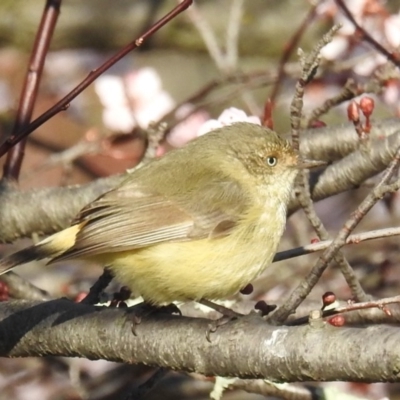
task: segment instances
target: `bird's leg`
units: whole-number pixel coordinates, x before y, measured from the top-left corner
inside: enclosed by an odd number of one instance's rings
[[[98,279],[91,287],[88,294],[81,300],[81,303],[88,304],[96,304],[100,302],[101,294],[107,287],[114,277],[111,271],[105,266],[103,273]]]
[[[237,318],[243,315],[243,314],[238,313],[228,308],[221,305],[205,299],[201,299],[197,301],[197,302],[210,308],[218,312],[224,316],[222,317],[228,317],[231,319]]]
[[[197,302],[213,309],[223,315],[222,317],[216,320],[211,321],[208,326],[208,329],[206,333],[206,337],[207,341],[211,342],[210,334],[216,332],[218,328],[233,320],[243,316],[243,314],[238,313],[228,308],[205,299],[202,299],[197,301]]]
[[[220,313],[224,316],[227,317],[236,318],[242,316],[242,314],[236,312],[228,308],[218,304],[205,299],[202,299],[197,301],[197,302],[206,306]],[[245,287],[240,290],[240,293],[245,295],[249,295],[253,292],[253,288],[252,284],[247,284]]]

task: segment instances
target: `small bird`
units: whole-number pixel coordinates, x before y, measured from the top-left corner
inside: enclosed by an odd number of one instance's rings
[[[270,265],[285,227],[287,205],[298,169],[312,167],[314,162],[301,161],[289,142],[273,131],[254,124],[241,122],[215,130],[194,140],[183,148],[174,150],[134,171],[119,185],[83,208],[69,227],[27,248],[0,260],[0,274],[29,261],[50,257],[50,264],[61,260],[78,259],[94,261],[108,267],[119,281],[141,295],[147,303],[157,306],[169,304],[174,301],[209,300],[224,299],[238,292]]]

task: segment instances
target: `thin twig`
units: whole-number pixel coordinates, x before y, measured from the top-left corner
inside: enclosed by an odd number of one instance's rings
[[[286,74],[285,70],[285,66],[296,47],[307,27],[309,27],[315,15],[315,11],[318,4],[317,1],[310,9],[305,18],[299,27],[285,45],[283,51],[281,59],[279,60],[278,75],[270,96],[270,102],[274,103],[279,92],[281,86],[284,80]]]
[[[279,252],[275,256],[273,262],[276,262],[301,256],[324,250],[328,248],[332,244],[333,240],[325,240],[319,242]],[[346,239],[345,245],[358,244],[364,241],[389,237],[400,236],[400,227],[392,227],[376,230],[363,232],[351,235]]]
[[[45,291],[39,288],[21,277],[13,272],[9,272],[1,276],[0,280],[4,282],[8,287],[10,297],[17,299],[32,300],[49,300],[53,298]]]
[[[252,71],[254,72],[246,73],[236,72],[228,74],[219,78],[211,80],[186,99],[176,105],[171,111],[166,114],[159,120],[155,123],[156,125],[162,122],[171,120],[175,115],[177,110],[185,104],[190,103],[198,103],[215,90],[230,84],[247,84],[252,82],[253,80],[257,82],[257,85],[267,85],[274,80],[274,76],[265,71]],[[229,93],[231,99],[233,94]]]
[[[322,115],[326,114],[333,108],[341,104],[346,101],[350,100],[359,95],[363,92],[353,79],[349,79],[346,83],[342,89],[339,94],[325,101],[321,106],[314,109],[309,115],[305,117],[305,126],[309,127],[315,121],[319,119]]]
[[[329,240],[329,234],[316,212],[311,199],[308,174],[303,171],[303,176],[302,187],[297,191],[299,202],[303,209],[310,223],[317,234],[319,239],[325,240]],[[353,269],[350,264],[342,253],[338,252],[334,259],[338,264],[343,275],[351,291],[354,298],[358,301],[367,301],[369,298],[364,291]]]
[[[236,0],[231,3],[232,7],[227,29],[227,48],[225,53],[218,43],[217,37],[206,19],[202,15],[196,6],[192,7],[187,14],[203,39],[210,56],[219,70],[224,75],[230,74],[237,68],[238,52],[238,39],[241,23],[241,17],[243,10],[244,1],[240,0]],[[239,95],[252,114],[257,115],[261,114],[252,95],[248,90],[241,90]]]
[[[263,396],[278,398],[286,400],[315,400],[317,390],[310,387],[309,388],[286,384],[284,385],[265,380],[247,379],[245,380],[236,378],[228,387],[232,389],[242,390],[251,393],[259,394]]]
[[[71,165],[74,161],[82,156],[100,152],[101,148],[100,138],[95,140],[91,141],[85,139],[81,140],[74,145],[62,151],[56,152],[49,155],[45,161],[37,166],[33,167],[32,169],[21,176],[21,180],[31,178],[35,174],[39,173],[43,171],[47,171],[60,165],[65,166]]]
[[[285,304],[278,308],[270,317],[270,321],[274,323],[282,323],[288,318],[308,295],[319,280],[322,274],[338,252],[340,248],[344,246],[348,238],[351,233],[368,212],[385,194],[396,191],[400,188],[400,181],[397,181],[393,184],[389,185],[388,183],[397,169],[400,162],[400,147],[399,147],[393,160],[383,175],[381,180],[377,185],[351,215],[329,247],[326,249],[307,276],[291,294]]]
[[[226,67],[233,69],[236,67],[238,59],[238,44],[239,34],[241,25],[241,20],[243,13],[243,8],[244,0],[233,0],[231,6],[229,19],[227,28],[226,33],[226,54],[225,59]]]
[[[336,314],[339,313],[343,313],[347,312],[360,310],[374,308],[378,308],[382,309],[383,307],[387,305],[396,303],[400,303],[400,296],[393,296],[395,297],[391,297],[377,300],[372,300],[360,303],[350,303],[344,306],[335,308],[334,310]]]
[[[332,27],[328,33],[324,35],[307,57],[301,52],[299,53],[302,69],[302,73],[296,84],[295,94],[291,103],[290,110],[292,144],[294,149],[298,151],[300,148],[300,133],[302,118],[303,101],[305,86],[311,81],[315,75],[319,66],[320,54],[321,49],[332,40],[333,35],[339,30],[339,26],[336,25]]]
[[[17,136],[18,132],[27,128],[31,119],[43,70],[45,60],[58,18],[60,11],[61,0],[47,0],[43,12],[40,24],[35,39],[27,72],[26,71],[25,79],[11,136]],[[3,170],[3,175],[5,179],[12,179],[17,180],[19,176],[23,158],[26,141],[22,140],[15,146],[11,148],[7,155]]]
[[[141,36],[130,43],[109,59],[98,68],[91,71],[86,78],[58,102],[53,106],[32,122],[24,129],[13,135],[11,135],[9,139],[0,146],[0,156],[6,153],[13,146],[55,115],[68,108],[71,101],[76,97],[104,72],[121,59],[131,51],[137,48],[148,38],[174,18],[188,8],[193,2],[193,0],[184,0],[170,12],[153,25],[150,29]]]
[[[383,55],[390,61],[400,69],[400,60],[398,55],[389,51],[379,43],[360,25],[357,22],[343,1],[344,0],[336,0],[336,2],[341,9],[354,26],[357,32],[362,34],[364,40],[370,44],[371,44],[373,48]]]
[[[214,33],[211,27],[206,19],[202,15],[196,4],[192,4],[194,5],[188,10],[187,15],[201,36],[204,43],[207,49],[209,54],[216,65],[220,70],[224,70],[226,66],[225,57],[219,46]]]
[[[397,322],[392,312],[389,308],[385,307],[390,304],[400,304],[400,296],[391,297],[377,300],[370,300],[363,302],[358,303],[350,302],[343,306],[339,306],[333,309],[323,310],[321,318],[325,318],[340,314],[368,309],[378,308],[388,317],[391,319],[393,318],[393,323]],[[290,320],[287,325],[296,326],[304,324],[309,321],[309,315]]]
[[[312,52],[306,57],[303,56],[302,65],[303,72],[296,85],[296,92],[291,105],[292,137],[293,144],[295,149],[299,151],[300,142],[299,133],[300,135],[303,106],[304,89],[307,83],[311,80],[319,65],[320,52],[323,47],[332,40],[334,33],[339,29],[335,25],[320,41]],[[313,205],[309,180],[309,174],[304,170],[300,170],[296,193],[298,200],[304,211],[311,225],[314,229],[320,239],[328,240],[329,235],[322,222],[318,216]],[[360,301],[366,301],[368,298],[364,292],[352,268],[341,252],[335,256],[335,261],[339,264],[341,271],[347,282],[355,298]]]

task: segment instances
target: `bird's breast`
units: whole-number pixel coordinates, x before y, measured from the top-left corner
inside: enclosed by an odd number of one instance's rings
[[[251,209],[242,219],[228,236],[183,242],[168,242],[129,252],[114,254],[111,264],[114,273],[119,280],[141,294],[147,301],[157,304],[165,304],[176,300],[180,301],[197,300],[202,298],[211,299],[224,299],[236,293],[256,277],[270,264],[278,246],[284,228],[286,211],[284,206],[280,205],[271,209],[266,208],[260,205],[260,207]]]

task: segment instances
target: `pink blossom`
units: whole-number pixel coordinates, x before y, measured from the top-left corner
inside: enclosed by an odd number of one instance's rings
[[[209,116],[207,112],[202,110],[197,111],[193,113],[194,106],[188,103],[183,105],[176,111],[175,116],[178,120],[183,120],[174,127],[168,135],[166,140],[171,146],[176,147],[181,147],[191,140],[197,137],[197,133],[199,128],[208,120]]]
[[[388,16],[385,21],[384,26],[384,30],[385,32],[386,38],[389,43],[393,48],[397,48],[400,44],[400,12],[397,14]]]
[[[103,106],[103,122],[106,127],[113,131],[128,133],[136,126],[146,129],[151,122],[159,120],[175,106],[174,100],[166,91],[162,89],[162,83],[158,74],[153,68],[147,67],[130,73],[123,78],[119,76],[109,75],[105,75],[98,78],[95,82],[95,90]]]
[[[231,125],[237,122],[247,122],[259,125],[261,125],[260,117],[254,116],[249,116],[243,111],[236,108],[232,107],[223,111],[217,120],[213,119],[207,121],[201,126],[197,132],[197,136],[200,136],[209,132],[216,129],[226,126]]]

